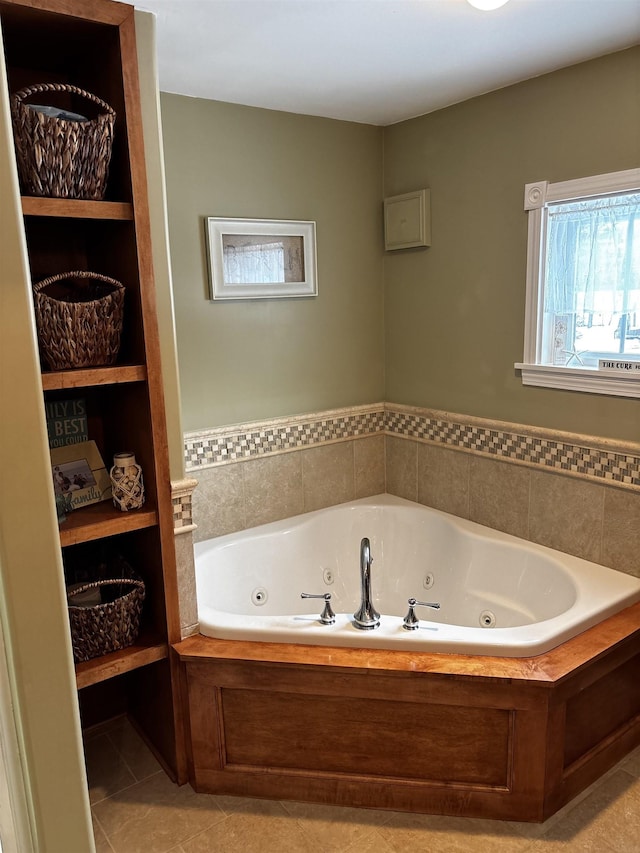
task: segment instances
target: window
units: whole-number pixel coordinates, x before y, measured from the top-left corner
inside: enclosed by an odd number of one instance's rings
[[[640,169],[558,183],[539,182],[525,186],[525,209],[529,211],[529,224],[524,362],[515,366],[521,369],[524,384],[627,396],[640,397]]]

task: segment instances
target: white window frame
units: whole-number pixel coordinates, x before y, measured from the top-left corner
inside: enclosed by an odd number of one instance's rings
[[[514,364],[521,371],[523,384],[543,387],[640,398],[640,376],[627,376],[590,367],[569,367],[540,364],[540,355],[542,336],[542,280],[546,250],[546,205],[550,203],[583,199],[640,190],[640,168],[554,183],[542,181],[525,185],[524,208],[528,213],[528,247],[527,254],[524,353],[523,362]]]

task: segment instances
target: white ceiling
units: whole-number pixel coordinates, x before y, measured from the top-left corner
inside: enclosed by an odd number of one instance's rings
[[[482,13],[463,0],[137,0],[136,7],[156,13],[160,86],[163,91],[229,102],[387,126],[517,82],[640,43],[640,0],[512,0],[498,10]]]

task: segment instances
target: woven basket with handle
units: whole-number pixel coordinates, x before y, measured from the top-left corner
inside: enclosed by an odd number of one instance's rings
[[[107,365],[114,363],[119,351],[123,321],[124,296],[125,288],[120,282],[106,276],[86,271],[74,271],[51,276],[33,285],[36,321],[41,352],[50,368],[54,370]]]
[[[109,105],[94,95],[73,85],[40,83],[23,89],[11,96],[11,107],[18,168],[24,189],[29,195],[92,200],[102,200],[105,194],[114,134],[115,112]],[[83,98],[100,109],[97,117],[82,121],[53,116],[29,107],[26,101],[37,95],[45,95],[40,100],[55,99],[60,93]]]
[[[141,613],[145,595],[145,585],[142,580],[135,578],[102,579],[84,584],[68,592],[68,608],[71,631],[74,660],[79,663],[132,645],[138,637]],[[78,606],[71,603],[72,598],[93,589],[99,589],[103,599],[102,603],[90,606]]]

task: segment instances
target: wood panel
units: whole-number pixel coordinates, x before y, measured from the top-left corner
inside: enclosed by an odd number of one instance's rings
[[[407,703],[346,697],[308,696],[277,692],[265,694],[249,690],[225,690],[221,694],[221,708],[225,738],[224,745],[227,765],[248,765],[332,773],[404,778],[412,780],[450,782],[507,788],[510,745],[510,711],[504,710]]]
[[[628,662],[576,694],[566,702],[566,722],[567,730],[564,754],[564,766],[569,766],[629,721],[640,715],[640,681],[637,677],[640,665],[640,656],[636,656]]]

